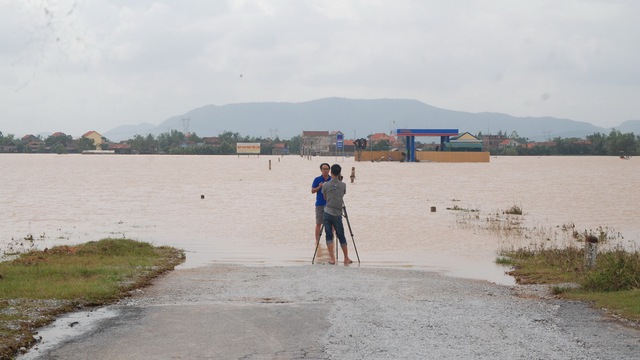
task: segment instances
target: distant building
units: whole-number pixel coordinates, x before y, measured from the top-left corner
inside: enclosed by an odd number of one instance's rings
[[[286,143],[275,143],[273,146],[272,151],[272,155],[288,155],[289,153],[289,151]]]
[[[508,138],[504,135],[484,135],[483,134],[482,139],[483,148],[487,151],[498,149],[501,142],[507,139]]]
[[[483,141],[478,139],[473,135],[468,132],[467,132],[455,137],[451,137],[448,142],[444,143],[445,148],[442,150],[447,151],[457,152],[474,151],[483,151]]]
[[[403,147],[403,143],[402,142],[398,140],[398,138],[392,135],[389,135],[385,133],[375,133],[369,136],[368,135],[368,139],[370,146],[373,146],[378,143],[382,141],[387,141],[391,149],[392,148],[399,148]]]
[[[340,131],[333,131],[329,132],[329,140],[330,144],[329,149],[329,153],[326,155],[344,155],[345,151],[344,146],[344,134]],[[340,147],[338,145],[338,140],[339,136],[342,141]]]
[[[115,143],[110,143],[108,149],[112,151],[116,154],[131,154],[132,152],[131,145],[128,144],[123,142],[124,143],[113,144]]]
[[[521,146],[528,149],[532,149],[536,147],[551,147],[556,146],[556,143],[552,141],[549,141],[545,142],[529,142],[525,144],[522,144]]]
[[[44,142],[39,138],[33,135],[29,134],[27,135],[26,135],[21,138],[21,142],[25,145],[25,148],[29,148],[31,151],[35,152],[44,147]]]
[[[504,148],[515,147],[520,146],[520,143],[512,139],[505,139],[498,144],[498,148],[502,149]]]
[[[352,155],[354,150],[352,140],[346,140],[344,137],[344,133],[338,130],[333,131],[303,131],[302,136],[300,150],[300,154],[304,156],[309,155],[318,155],[322,156],[337,155]],[[341,144],[337,141],[341,139]]]
[[[354,153],[356,149],[355,150],[354,140],[344,140],[344,153],[347,154],[352,154]]]
[[[329,131],[303,131],[302,135],[300,151],[302,156],[309,155],[330,155],[330,150],[331,140]]]
[[[18,151],[18,147],[14,145],[6,145],[1,147],[0,148],[0,153],[17,153]]]
[[[205,145],[216,146],[220,146],[221,144],[219,137],[202,137],[202,139]]]
[[[35,136],[31,134],[27,134],[21,138],[21,142],[26,145],[27,144],[33,142],[42,142],[42,140]]]
[[[101,147],[104,141],[104,137],[102,135],[95,131],[90,131],[81,136],[84,138],[88,138],[93,140],[96,149],[101,149]]]

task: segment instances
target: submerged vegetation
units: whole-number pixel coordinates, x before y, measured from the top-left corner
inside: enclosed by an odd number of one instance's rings
[[[457,220],[459,226],[490,232],[504,239],[505,244],[499,253],[496,263],[512,268],[507,273],[515,278],[517,284],[548,284],[555,295],[562,298],[587,301],[600,308],[605,308],[613,315],[640,323],[640,253],[633,243],[623,243],[624,237],[613,229],[601,226],[594,229],[578,231],[573,223],[550,227],[546,226],[526,226],[521,207],[513,206],[506,210],[493,212],[484,216],[479,213],[459,213]],[[588,240],[598,245],[593,266],[588,265]]]
[[[521,207],[516,205],[513,205],[513,206],[505,211],[506,214],[515,215],[522,215],[523,213]]]
[[[154,277],[173,268],[185,260],[182,251],[168,247],[155,247],[149,244],[125,239],[104,239],[99,241],[73,246],[59,246],[41,251],[29,251],[10,261],[0,262],[0,358],[12,358],[21,348],[25,349],[37,342],[33,335],[34,330],[53,321],[57,315],[76,310],[81,307],[102,305],[110,303],[127,296],[131,290],[147,285]]]

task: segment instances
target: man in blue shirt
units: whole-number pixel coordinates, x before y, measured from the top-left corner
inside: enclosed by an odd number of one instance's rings
[[[315,217],[316,221],[315,230],[315,245],[317,246],[320,239],[320,235],[321,227],[323,223],[323,219],[324,207],[326,205],[326,201],[321,191],[324,183],[332,179],[329,174],[330,172],[330,165],[327,163],[322,163],[320,166],[321,171],[321,175],[315,178],[312,183],[311,190],[311,194],[316,194],[315,209]]]

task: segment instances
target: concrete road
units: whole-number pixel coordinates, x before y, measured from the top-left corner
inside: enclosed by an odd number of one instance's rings
[[[131,298],[109,308],[109,316],[86,315],[69,320],[61,319],[52,329],[85,329],[78,333],[49,340],[44,330],[42,343],[23,358],[39,359],[438,359],[640,359],[640,331],[627,327],[582,303],[556,300],[539,288],[522,293],[524,288],[503,286],[481,281],[453,278],[421,271],[321,265],[293,267],[250,267],[213,265],[201,268],[176,270],[160,278],[151,286],[135,293]]]

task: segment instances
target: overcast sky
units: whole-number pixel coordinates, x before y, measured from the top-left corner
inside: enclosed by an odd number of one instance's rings
[[[415,99],[436,107],[472,112],[499,112],[517,116],[550,116],[588,122],[604,127],[616,126],[626,120],[640,119],[640,1],[634,0],[304,0],[135,0],[0,0],[0,132],[17,135],[61,131],[76,137],[92,129],[103,133],[123,124],[156,123],[205,105],[250,102],[302,102],[325,97],[342,97],[358,99],[395,98]],[[262,136],[269,134],[240,134]]]

